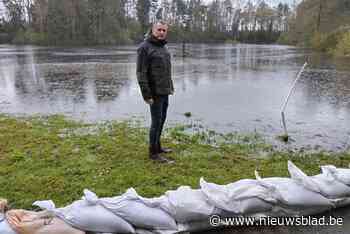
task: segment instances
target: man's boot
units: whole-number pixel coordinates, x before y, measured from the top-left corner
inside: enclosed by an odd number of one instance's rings
[[[161,145],[162,144],[158,143],[158,151],[159,153],[163,153],[167,154],[168,153],[172,153],[173,151],[173,150],[169,148],[165,148],[161,147]]]
[[[154,145],[149,147],[149,156],[151,160],[156,161],[162,163],[166,163],[170,164],[175,162],[174,161],[166,158],[160,155],[159,150],[157,145]]]

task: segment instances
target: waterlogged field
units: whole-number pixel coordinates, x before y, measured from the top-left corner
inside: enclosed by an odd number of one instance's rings
[[[187,126],[177,126],[166,130],[164,137],[164,144],[171,147],[176,151],[170,156],[176,160],[176,164],[162,165],[152,162],[148,158],[147,129],[142,127],[138,121],[118,122],[112,121],[99,124],[89,124],[68,120],[61,116],[26,118],[16,118],[0,115],[0,180],[1,196],[9,199],[13,207],[22,208],[30,208],[33,201],[53,199],[59,207],[81,198],[83,189],[87,188],[95,192],[100,196],[113,196],[122,194],[127,188],[134,187],[142,196],[151,197],[162,195],[165,191],[177,188],[182,185],[187,185],[198,189],[200,177],[204,177],[207,181],[222,184],[227,184],[240,179],[255,178],[254,171],[258,170],[261,177],[288,176],[287,161],[291,160],[299,167],[309,175],[319,174],[320,165],[332,164],[339,167],[347,167],[350,159],[350,153],[319,153],[315,154],[305,153],[288,153],[275,151],[257,135],[246,135],[222,134],[200,129],[190,133],[186,131]]]

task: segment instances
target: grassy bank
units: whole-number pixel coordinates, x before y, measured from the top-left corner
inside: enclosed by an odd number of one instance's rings
[[[59,207],[80,198],[84,188],[89,188],[100,196],[113,196],[123,193],[128,187],[133,187],[142,195],[148,197],[158,196],[170,189],[174,189],[182,185],[189,185],[197,189],[200,176],[204,177],[207,181],[224,184],[245,178],[254,178],[254,171],[257,167],[262,177],[277,176],[288,176],[287,167],[287,160],[291,159],[298,166],[309,174],[319,174],[319,165],[330,164],[342,167],[347,167],[350,161],[350,155],[346,153],[330,155],[326,154],[296,154],[275,152],[256,135],[245,136],[233,134],[222,135],[211,131],[201,130],[191,130],[193,134],[188,134],[188,130],[185,126],[174,127],[166,130],[164,144],[173,147],[176,151],[171,155],[177,162],[173,165],[162,165],[148,161],[147,148],[147,129],[143,128],[136,121],[122,122],[109,122],[101,124],[86,124],[67,120],[61,116],[56,116],[32,118],[16,118],[0,115],[0,197],[8,198],[13,207],[30,208],[32,202],[39,199],[53,199]]]

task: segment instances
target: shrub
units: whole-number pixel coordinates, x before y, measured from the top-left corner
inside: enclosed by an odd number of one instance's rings
[[[15,36],[12,42],[15,44],[32,44],[47,45],[47,39],[48,41],[47,33],[34,32],[31,28],[27,28],[29,29],[20,29],[17,31]]]
[[[311,47],[314,49],[324,51],[326,49],[327,45],[326,46],[325,41],[327,37],[327,36],[322,34],[319,32],[315,32],[311,38],[310,41]]]
[[[326,34],[327,33],[314,32],[310,38],[308,43],[312,48],[323,52],[327,52],[332,54],[336,53],[341,56],[342,52],[341,51],[345,52],[348,45],[347,39],[346,35],[350,33],[350,28],[347,26],[343,26],[331,32]],[[339,52],[334,52],[337,51]]]
[[[289,38],[288,33],[285,32],[281,34],[278,39],[277,42],[279,44],[287,45],[292,44]]]
[[[41,32],[43,33],[37,32],[31,32],[30,35],[30,43],[34,44],[43,45],[47,45],[48,43],[48,37],[47,33]]]
[[[335,49],[331,52],[337,57],[349,57],[350,55],[350,31],[347,32],[343,34],[343,35],[337,44]]]
[[[27,40],[25,37],[26,36],[25,34],[25,30],[23,29],[19,29],[16,33],[14,38],[13,41],[14,44],[25,44]]]

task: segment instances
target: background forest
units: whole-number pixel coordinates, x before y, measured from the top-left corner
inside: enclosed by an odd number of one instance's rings
[[[236,41],[258,43],[268,43],[275,42],[281,33],[288,31],[288,22],[294,17],[292,7],[288,3],[269,4],[265,1],[242,1],[232,0],[206,2],[199,0],[63,0],[3,0],[3,16],[0,22],[1,41],[6,42],[51,45],[97,45],[134,43],[141,40],[150,23],[159,18],[168,21],[171,25],[170,41],[177,42],[182,41],[199,42]]]
[[[347,56],[350,52],[350,35],[349,31],[350,19],[350,0],[306,0],[300,1],[292,0],[288,1],[266,0],[215,0],[211,1],[195,0],[2,0],[0,24],[0,43],[29,44],[48,45],[52,46],[59,45],[110,45],[133,44],[141,41],[150,24],[159,18],[171,23],[171,31],[168,39],[172,42],[187,42],[191,43],[206,42],[275,43],[308,46],[312,48],[339,56]]]

